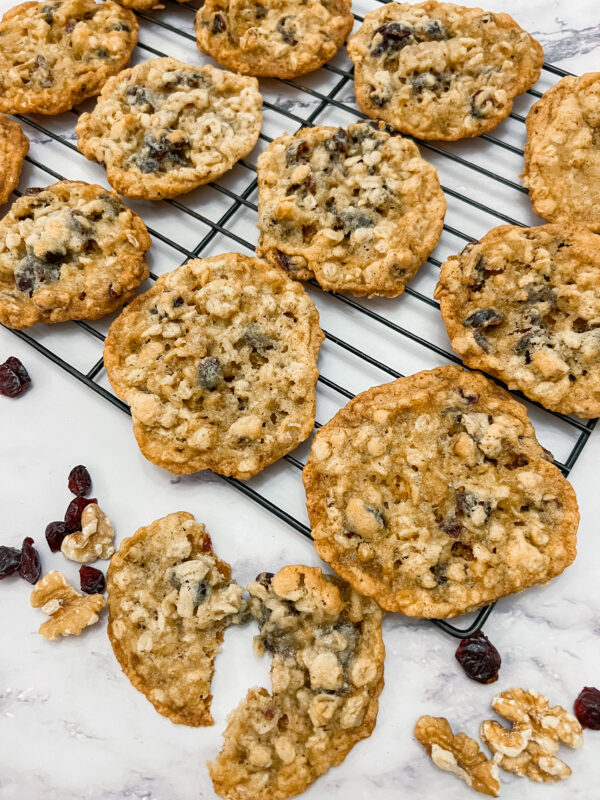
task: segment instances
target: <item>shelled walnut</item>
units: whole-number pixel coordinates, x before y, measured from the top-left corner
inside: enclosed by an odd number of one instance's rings
[[[81,524],[82,530],[68,535],[62,540],[61,551],[66,557],[79,563],[89,563],[101,559],[109,559],[114,553],[114,528],[111,522],[95,502],[84,507],[81,517]]]
[[[52,618],[40,625],[39,632],[46,639],[53,640],[60,636],[79,635],[85,627],[92,625],[98,621],[98,614],[107,602],[102,595],[98,594],[83,596],[76,591],[68,582],[63,574],[57,571],[52,571],[43,576],[37,583],[31,595],[30,601],[33,608],[39,608]]]
[[[570,777],[571,769],[555,755],[561,742],[572,748],[579,748],[583,742],[582,729],[576,718],[560,706],[550,707],[547,698],[535,691],[514,688],[501,693],[493,699],[492,706],[495,711],[513,723],[512,729],[508,730],[497,722],[488,720],[481,724],[481,736],[495,755],[495,759],[503,769],[538,782],[555,782]]]

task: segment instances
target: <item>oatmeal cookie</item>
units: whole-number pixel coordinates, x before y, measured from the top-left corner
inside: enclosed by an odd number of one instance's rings
[[[18,184],[22,165],[29,148],[29,140],[22,131],[20,125],[4,115],[0,115],[0,206],[8,201],[11,194]]]
[[[152,243],[140,217],[124,205],[116,194],[97,185],[71,181],[62,181],[43,189],[31,189],[16,201],[0,222],[0,323],[19,330],[39,322],[55,323],[75,319],[97,319],[119,308],[132,297],[138,287],[148,276],[148,268],[143,256]]]
[[[150,291],[136,299],[111,326],[106,342],[104,359],[109,379],[117,394],[130,404],[135,435],[145,458],[175,473],[184,474],[206,469],[246,480],[305,440],[313,430],[315,414],[315,387],[318,375],[316,361],[323,337],[314,305],[302,286],[260,260],[232,253],[192,261],[159,279]]]
[[[128,62],[137,41],[139,26],[133,13],[114,2],[96,3],[92,0],[54,0],[54,2],[26,2],[7,10],[0,23],[0,111],[8,113],[35,113],[54,115],[70,109],[84,99],[98,94],[108,78],[121,70]]]
[[[510,114],[514,98],[528,89],[538,80],[543,62],[542,47],[508,15],[429,0],[418,4],[388,2],[366,15],[363,25],[348,43],[348,53],[355,65],[355,90],[359,106],[369,116],[386,120],[399,130],[422,139],[451,141],[479,135],[495,127]]]
[[[394,297],[403,292],[406,284],[435,247],[442,231],[446,205],[435,168],[422,159],[414,142],[397,135],[385,122],[354,123],[346,129],[322,126],[301,130],[295,136],[285,134],[272,142],[258,160],[258,203],[260,238],[257,252],[298,279],[316,278],[324,289],[348,292],[357,295],[380,295]]]
[[[206,65],[192,66],[167,57],[152,59],[119,74],[107,82],[92,113],[82,114],[76,127],[77,147],[88,158],[106,166],[108,182],[124,196],[155,200],[174,197],[220,177],[252,150],[259,136],[262,119],[262,100],[256,79],[238,75]]]
[[[586,74],[579,78],[565,77],[549,90],[531,108],[526,118],[527,135],[523,181],[524,186],[528,188],[534,211],[548,222],[571,222],[585,225],[595,232],[600,234],[600,72]]]
[[[376,722],[379,695],[383,687],[383,664],[385,652],[381,634],[382,611],[375,602],[358,594],[339,578],[323,574],[319,568],[287,566],[275,574],[263,573],[247,587],[250,595],[249,610],[259,625],[259,634],[255,639],[255,648],[260,656],[267,650],[273,657],[271,668],[272,695],[262,688],[253,688],[229,718],[221,753],[209,768],[216,793],[230,800],[281,800],[301,793],[332,767],[341,763],[354,745],[371,734]]]
[[[332,58],[346,39],[353,26],[353,19],[350,0],[260,0],[254,4],[242,0],[207,0],[197,13],[195,26],[198,48],[229,69],[248,75],[292,78],[317,69]]]
[[[456,366],[445,366],[378,386],[360,394],[316,433],[303,476],[316,552],[358,591],[375,598],[384,608],[416,617],[451,618],[560,574],[575,559],[578,510],[574,491],[537,441],[524,406],[481,374],[468,372]]]
[[[193,514],[176,512],[139,529],[132,537],[125,540],[111,560],[107,576],[109,616],[108,633],[116,657],[133,686],[145,695],[159,713],[180,724],[201,726],[213,724],[210,708],[212,698],[210,690],[215,658],[222,642],[225,628],[243,619],[245,608],[243,589],[232,580],[230,566],[217,558],[204,525],[195,521]]]
[[[586,417],[600,417],[600,238],[582,226],[555,224],[526,229],[516,226],[501,226],[487,233],[480,242],[467,245],[460,255],[452,257],[443,265],[435,295],[441,302],[441,311],[453,346],[468,366],[479,368],[501,379],[512,389],[517,389],[550,410]]]

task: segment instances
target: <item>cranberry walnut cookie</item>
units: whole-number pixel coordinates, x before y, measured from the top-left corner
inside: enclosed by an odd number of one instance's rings
[[[479,135],[495,127],[510,114],[514,98],[528,89],[538,80],[543,62],[542,47],[508,15],[429,0],[418,4],[387,3],[367,14],[361,27],[348,43],[348,53],[355,65],[355,87],[358,104],[368,116],[386,120],[399,130],[422,139],[451,141]]]
[[[24,134],[19,124],[4,115],[0,115],[0,205],[6,203],[9,199],[11,194],[18,184],[22,165],[29,148],[29,140]]]
[[[203,525],[187,512],[176,512],[143,527],[123,542],[111,561],[107,576],[109,616],[108,633],[116,657],[133,686],[143,693],[159,712],[176,723],[197,726],[213,725],[210,707],[212,697],[210,691],[215,657],[221,645],[226,627],[243,620],[245,611],[244,590],[232,580],[230,566],[219,560],[213,550],[211,539]]]
[[[54,115],[70,109],[84,99],[98,94],[107,79],[121,70],[128,62],[137,40],[139,26],[133,13],[114,2],[96,3],[92,0],[55,0],[55,2],[26,2],[7,10],[0,23],[0,111],[8,113],[35,113]]]
[[[284,78],[292,78],[317,69],[332,58],[346,39],[353,25],[350,0],[261,0],[252,4],[242,0],[207,0],[197,13],[195,26],[198,48],[227,68],[243,74]]]
[[[585,225],[595,232],[600,232],[600,71],[577,77],[565,77],[545,93],[542,98],[531,107],[526,119],[527,135],[523,181],[527,189],[535,212],[549,222],[572,222]]]
[[[360,295],[380,295],[394,297],[402,293],[406,284],[435,247],[442,231],[446,202],[434,167],[422,159],[415,143],[396,134],[385,122],[352,123],[347,129],[319,126],[299,131],[295,136],[286,133],[272,142],[258,160],[258,206],[260,237],[257,252],[270,262],[285,269],[291,277],[305,280],[315,277],[323,288]]]
[[[300,284],[256,258],[231,253],[189,262],[159,279],[150,291],[134,300],[112,325],[106,341],[104,358],[108,377],[117,394],[130,404],[135,435],[142,452],[150,461],[180,475],[206,469],[246,480],[305,440],[313,430],[315,415],[315,387],[318,375],[316,363],[323,336],[314,304]]]
[[[572,224],[554,224],[525,229],[517,226],[501,226],[489,232],[480,241],[467,245],[460,255],[452,257],[443,265],[435,296],[441,303],[441,311],[452,345],[468,366],[479,368],[501,379],[512,389],[519,389],[531,399],[554,411],[586,417],[600,417],[600,239],[586,228]]]
[[[287,566],[274,575],[265,572],[247,587],[250,595],[249,610],[259,625],[259,634],[255,639],[255,648],[260,656],[267,650],[273,657],[271,668],[272,695],[264,688],[253,688],[229,718],[221,753],[209,767],[215,790],[221,796],[230,800],[283,800],[301,793],[332,767],[341,763],[355,744],[371,734],[376,722],[379,695],[383,687],[383,666],[385,651],[381,633],[382,611],[374,601],[358,594],[339,578],[323,574],[319,568]]]
[[[560,573],[575,559],[579,515],[574,491],[538,443],[524,407],[483,375],[447,365],[362,392],[316,433],[303,475],[313,538],[318,554],[358,591],[375,598],[384,608],[416,617],[443,618],[456,616],[532,585],[544,583]]]
[[[62,181],[43,189],[30,189],[13,204],[0,223],[0,323],[19,330],[39,322],[53,323],[76,319],[97,319],[116,310],[130,299],[149,273],[144,257],[152,242],[140,217],[124,205],[117,195],[97,185],[71,181]]]
[[[122,72],[107,82],[93,111],[80,116],[76,129],[78,149],[89,159],[106,165],[108,183],[125,196],[155,200],[174,197],[220,177],[252,150],[259,136],[262,119],[262,100],[256,79],[235,74],[209,66],[192,66],[169,57],[152,59]]]

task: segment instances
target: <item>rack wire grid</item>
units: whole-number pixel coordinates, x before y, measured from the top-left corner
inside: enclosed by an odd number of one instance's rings
[[[457,252],[498,224],[540,225],[530,207],[526,191],[516,179],[522,167],[525,116],[530,105],[560,77],[571,74],[545,63],[539,84],[516,100],[513,114],[492,133],[458,143],[417,142],[424,157],[436,166],[449,204],[443,234],[435,251],[399,299],[360,299],[322,291],[314,281],[306,285],[319,311],[325,338],[320,360],[316,429],[357,393],[373,385],[445,363],[463,363],[450,347],[433,293],[439,268],[447,256]],[[256,149],[219,180],[177,199],[158,203],[127,201],[145,219],[154,243],[148,256],[152,280],[189,259],[237,249],[252,254],[256,240],[256,158],[276,136],[318,124],[345,126],[364,116],[355,105],[352,66],[343,47],[333,60],[317,71],[293,80],[261,79],[260,86],[264,101],[264,124]],[[79,154],[75,146],[74,117],[95,104],[93,99],[58,117],[18,116],[32,143],[22,177],[22,186],[46,185],[55,180],[87,178],[106,185],[105,171]],[[95,322],[76,322],[12,332],[109,402],[129,414],[129,407],[112,393],[103,368],[102,344],[113,317]],[[247,482],[218,476],[303,536],[310,538],[300,474],[310,447],[308,442]],[[138,15],[141,35],[131,63],[166,54],[191,63],[210,62],[196,49],[193,25],[197,7],[167,0],[165,8]],[[515,393],[526,404],[541,442],[557,456],[556,464],[567,476],[593,431],[596,420],[584,421],[551,412]],[[490,605],[466,617],[458,624],[433,620],[443,631],[460,639],[481,629],[494,607]],[[354,0],[355,31],[367,12],[386,0]]]

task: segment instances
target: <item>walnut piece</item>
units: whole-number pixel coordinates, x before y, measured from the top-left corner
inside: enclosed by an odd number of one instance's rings
[[[498,797],[500,788],[497,765],[488,759],[480,750],[477,742],[462,732],[454,736],[451,726],[446,719],[422,715],[416,723],[414,732],[416,737],[439,768],[454,773],[476,791],[489,796]]]
[[[79,635],[84,628],[98,622],[98,613],[106,604],[105,598],[99,594],[83,596],[70,585],[63,574],[57,571],[52,571],[43,576],[37,583],[31,595],[30,601],[33,608],[39,608],[52,618],[40,625],[39,632],[46,639],[53,640],[60,636]]]
[[[62,553],[71,560],[81,563],[90,563],[100,559],[108,559],[115,553],[114,542],[114,528],[111,522],[97,504],[93,503],[86,506],[83,511],[81,517],[82,530],[68,535],[64,538],[61,548]]]
[[[488,720],[481,724],[481,736],[495,755],[495,759],[503,769],[538,782],[556,782],[570,776],[572,770],[555,756],[561,742],[573,748],[579,748],[583,742],[582,728],[575,717],[559,706],[550,707],[547,699],[537,692],[514,688],[501,693],[493,699],[492,706],[495,711],[513,723],[512,729],[508,730],[497,722]]]

